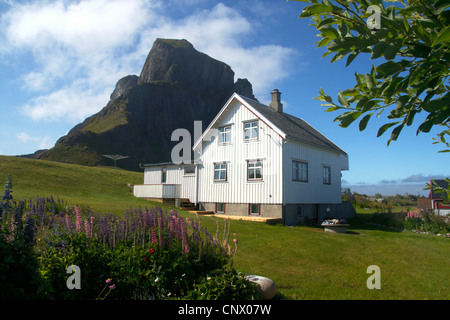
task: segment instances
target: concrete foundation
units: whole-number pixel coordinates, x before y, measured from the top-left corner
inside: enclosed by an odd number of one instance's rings
[[[254,215],[256,217],[281,218],[284,224],[289,226],[311,222],[319,224],[326,219],[330,218],[341,219],[354,217],[356,213],[355,211],[349,202],[344,202],[340,204],[288,204],[284,205],[278,204],[260,204],[260,215]],[[249,204],[245,203],[235,204],[237,203],[225,203],[225,212],[219,214],[233,216],[253,216],[249,214]],[[216,203],[199,203],[199,210],[212,211],[216,213]]]

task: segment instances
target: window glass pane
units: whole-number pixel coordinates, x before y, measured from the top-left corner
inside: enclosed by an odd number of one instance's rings
[[[244,139],[247,140],[257,139],[258,137],[258,121],[252,121],[254,122],[249,122],[244,124]]]
[[[297,180],[299,179],[298,170],[298,162],[294,161],[292,163],[292,179]]]
[[[220,213],[224,213],[224,203],[217,203],[217,212]]]
[[[184,168],[184,173],[185,175],[190,174],[195,174],[195,166],[187,166],[185,167]]]
[[[251,204],[250,207],[250,214],[258,215],[259,213],[259,205],[257,204]]]
[[[308,181],[308,164],[303,162],[295,161],[293,161],[292,175],[294,180],[304,181]]]
[[[214,180],[221,181],[226,181],[226,164],[219,164],[214,166]]]
[[[262,179],[262,162],[258,161],[259,162],[248,162],[248,180],[253,180]]]
[[[231,127],[229,126],[225,127],[223,127],[219,128],[219,143],[229,143],[230,141],[230,137],[231,137],[230,133],[231,131]]]
[[[331,168],[329,167],[324,166],[323,169],[323,183],[328,184],[332,183],[331,182]]]

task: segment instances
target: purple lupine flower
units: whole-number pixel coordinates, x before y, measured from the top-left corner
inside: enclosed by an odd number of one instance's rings
[[[85,219],[84,222],[85,231],[87,238],[90,238],[91,234],[90,225],[87,219]]]
[[[158,239],[155,232],[153,225],[151,228],[151,242],[154,244],[158,243]]]
[[[95,218],[96,217],[92,216],[90,218],[90,230],[91,236],[93,235],[93,231],[94,227]]]
[[[71,231],[72,231],[70,222],[70,218],[67,212],[65,215],[65,219],[66,225],[70,232]]]
[[[82,218],[80,210],[78,206],[76,205],[75,209],[76,217],[76,231],[78,232],[82,232]]]
[[[187,239],[187,232],[184,221],[183,219],[180,219],[181,234],[182,242],[182,247],[184,251],[184,252],[186,255],[189,251],[189,247]]]
[[[158,217],[158,230],[159,242],[160,250],[162,250],[163,242],[162,230],[163,228],[163,221],[162,217]]]

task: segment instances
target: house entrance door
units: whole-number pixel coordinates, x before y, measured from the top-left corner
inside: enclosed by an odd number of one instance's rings
[[[314,223],[318,223],[320,212],[320,205],[318,204],[314,204],[313,207],[313,221]]]

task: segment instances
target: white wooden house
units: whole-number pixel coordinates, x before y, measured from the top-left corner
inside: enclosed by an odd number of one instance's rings
[[[144,168],[144,185],[135,186],[134,190],[135,196],[156,199],[189,199],[198,209],[229,215],[270,217],[279,218],[288,226],[303,222],[306,218],[320,222],[326,217],[345,218],[355,214],[351,207],[341,204],[341,171],[349,169],[348,154],[303,120],[283,112],[279,91],[275,89],[272,93],[272,101],[268,107],[256,101],[234,93],[193,146],[194,153],[198,155],[197,161],[191,165],[169,163],[140,165]]]

